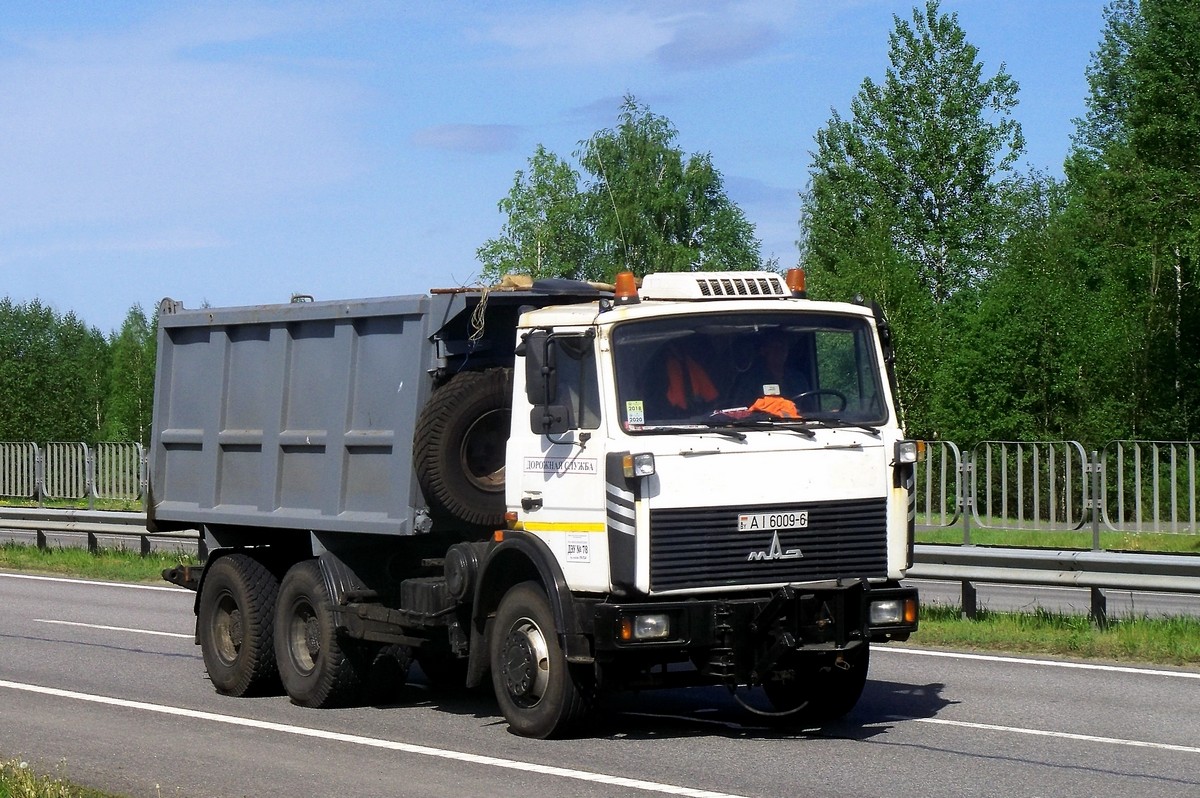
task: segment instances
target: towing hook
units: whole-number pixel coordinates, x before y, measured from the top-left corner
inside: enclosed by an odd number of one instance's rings
[[[840,654],[835,658],[834,667],[844,671],[849,671],[852,667],[850,663],[846,661],[845,656]]]

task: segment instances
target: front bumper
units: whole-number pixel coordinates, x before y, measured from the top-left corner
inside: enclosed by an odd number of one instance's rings
[[[632,664],[691,660],[698,669],[713,676],[742,682],[754,681],[792,657],[843,651],[866,643],[904,640],[918,628],[918,597],[916,589],[889,583],[881,586],[857,581],[793,585],[749,597],[722,597],[596,604],[593,609],[594,650],[597,662]]]

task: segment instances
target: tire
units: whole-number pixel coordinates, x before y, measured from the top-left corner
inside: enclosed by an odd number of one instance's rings
[[[523,582],[510,589],[500,602],[490,639],[490,661],[493,685],[499,706],[514,732],[523,736],[542,739],[567,734],[579,726],[591,713],[595,695],[594,680],[581,670],[569,666],[560,646],[552,612],[545,592],[537,582]]]
[[[489,530],[502,526],[505,512],[505,452],[511,413],[511,369],[500,369],[460,373],[435,392],[419,416],[414,443],[414,466],[419,484],[434,517],[447,517],[460,523]]]
[[[212,563],[205,575],[198,607],[198,638],[208,676],[218,693],[239,696],[277,692],[279,685],[273,641],[273,622],[280,582],[262,563],[244,554],[235,553],[223,556]]]
[[[869,668],[869,644],[864,643],[846,652],[842,658],[844,665],[838,666],[835,656],[809,657],[796,657],[790,667],[777,670],[763,684],[764,692],[776,711],[788,714],[780,719],[792,725],[818,726],[834,721],[851,711],[858,701],[864,689]]]
[[[367,699],[374,704],[393,704],[402,697],[412,660],[411,649],[407,646],[392,644],[362,643],[364,655],[363,662],[369,661],[369,671],[365,686]]]
[[[334,619],[331,599],[316,560],[305,560],[293,566],[284,577],[279,593],[275,617],[275,653],[280,677],[284,688],[293,703],[305,707],[320,708],[348,704],[358,698],[364,685],[354,656],[357,652],[351,649],[339,639]]]
[[[465,690],[468,667],[468,659],[456,656],[445,644],[427,643],[413,650],[414,658],[431,688],[440,691]]]

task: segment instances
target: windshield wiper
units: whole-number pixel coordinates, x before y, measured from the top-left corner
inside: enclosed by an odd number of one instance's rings
[[[736,430],[708,425],[682,426],[655,426],[644,426],[639,429],[640,432],[649,432],[665,434],[702,434],[713,433],[739,440],[746,440],[746,435]]]
[[[796,432],[809,438],[815,437],[815,433],[807,427],[805,420],[789,419],[767,415],[749,417],[738,419],[732,419],[723,423],[723,426],[734,427],[748,427],[764,429],[781,429]]]
[[[862,423],[850,421],[838,418],[822,419],[824,418],[811,418],[804,420],[808,423],[825,427],[826,428],[854,428],[863,430],[874,436],[880,436],[880,431],[878,428]]]

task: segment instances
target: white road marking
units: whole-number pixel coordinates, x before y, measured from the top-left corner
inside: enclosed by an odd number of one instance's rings
[[[1200,754],[1200,747],[1184,746],[1171,744],[1061,732],[960,721],[932,718],[897,718],[897,720],[997,732],[1063,739],[1139,748],[1146,748],[1185,753]]]
[[[900,647],[872,646],[872,655],[879,652],[944,658],[1054,667],[1068,669],[1089,670],[1141,675],[1160,676],[1190,679],[1200,679],[1200,672],[1190,671],[1173,671],[1134,667],[1064,661],[1044,660],[1007,656],[975,654]]]
[[[120,699],[40,686],[0,680],[0,687],[26,692],[106,705],[213,722],[395,751],[492,767],[551,776],[689,798],[746,798],[737,795],[586,771],[507,759],[336,732],[155,704]]]
[[[34,622],[88,628],[109,631],[113,631],[189,639],[194,639],[194,634],[188,634],[165,632],[141,629],[93,624],[49,619],[33,619]]]
[[[128,583],[78,579],[14,573],[0,573],[0,578],[20,579],[107,587],[158,591],[181,592],[191,592],[184,588],[172,586],[145,585]]]

